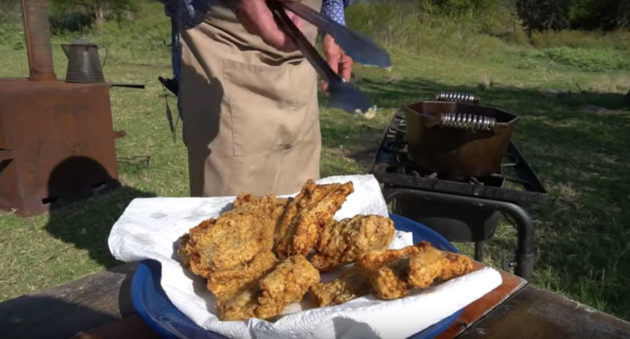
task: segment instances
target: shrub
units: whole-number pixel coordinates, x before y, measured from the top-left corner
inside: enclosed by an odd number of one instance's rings
[[[52,17],[54,18],[53,22],[59,22],[61,31],[65,28],[71,28],[82,29],[87,24],[96,23],[98,29],[101,30],[106,19],[113,19],[118,21],[122,21],[131,13],[137,12],[139,5],[137,1],[131,0],[51,0]]]
[[[91,26],[94,22],[94,18],[91,16],[82,12],[74,11],[69,13],[62,13],[50,16],[50,22],[51,32],[54,34],[63,32],[68,31],[72,32],[81,31]]]
[[[389,49],[395,49],[402,52],[421,53],[427,52],[466,57],[479,56],[487,56],[495,53],[500,49],[502,42],[495,37],[499,34],[482,34],[481,23],[485,21],[474,16],[467,17],[463,10],[451,10],[439,11],[436,7],[428,12],[423,9],[422,1],[380,1],[358,2],[348,8],[346,12],[348,25],[371,36]],[[456,15],[464,15],[457,19]]]
[[[516,9],[519,16],[522,19],[524,26],[531,35],[531,31],[557,30],[562,29],[568,26],[567,12],[568,8],[569,0],[517,0],[516,5]]]
[[[626,0],[572,0],[568,8],[567,16],[569,21],[569,26],[573,29],[602,30],[606,31],[621,28],[630,28],[630,3]]]
[[[608,31],[620,28],[630,28],[630,2],[627,0],[517,0],[516,5],[518,15],[523,21],[525,26],[529,32],[535,31],[556,30],[568,28],[574,29],[595,30],[603,30]]]
[[[591,32],[572,30],[564,30],[560,31],[533,32],[531,36],[531,42],[533,46],[541,49],[564,46],[576,48],[605,49],[630,50],[630,32],[622,30],[607,32],[595,31]]]
[[[22,30],[21,15],[20,6],[18,1],[10,0],[0,0],[0,44],[7,46],[11,46],[15,49],[20,49],[24,48],[24,38]]]
[[[419,0],[419,6],[422,13],[430,15],[444,17],[470,24],[477,31],[487,34],[497,36],[504,36],[513,32],[515,25],[515,2],[512,0]]]

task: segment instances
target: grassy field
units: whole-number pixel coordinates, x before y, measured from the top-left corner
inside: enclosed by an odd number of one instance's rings
[[[629,32],[617,32],[606,36],[569,32],[536,35],[529,44],[518,31],[511,36],[488,35],[448,22],[436,20],[413,21],[409,13],[382,10],[365,4],[350,7],[348,18],[352,25],[373,36],[391,50],[394,67],[389,71],[356,66],[355,82],[378,103],[380,112],[374,120],[364,120],[326,107],[326,98],[322,95],[321,121],[323,141],[321,176],[367,172],[383,132],[395,111],[403,105],[427,99],[441,91],[461,91],[479,95],[485,104],[501,108],[521,116],[513,137],[550,192],[548,205],[529,208],[536,226],[536,263],[533,283],[576,299],[598,309],[630,320],[630,176],[629,155],[630,100],[625,94],[630,89]],[[106,240],[111,227],[132,198],[143,196],[187,196],[188,186],[185,150],[178,129],[177,141],[173,142],[165,116],[163,91],[156,78],[170,75],[168,23],[159,5],[142,3],[142,13],[131,23],[107,23],[103,33],[83,33],[93,41],[108,45],[110,57],[104,73],[109,81],[147,84],[146,90],[111,89],[114,130],[126,130],[127,136],[116,141],[122,189],[36,217],[22,219],[9,212],[0,216],[0,301],[61,284],[117,264],[108,252]],[[4,23],[0,26],[1,77],[24,77],[28,74],[23,39],[15,25]],[[511,258],[516,232],[504,223],[487,245],[488,262],[499,267],[504,258]],[[58,44],[70,42],[82,34],[77,33],[59,33],[52,38],[57,77],[65,77],[66,60]],[[470,244],[456,244],[470,254]],[[169,103],[174,109],[175,97],[169,96]],[[151,158],[148,164],[133,159]]]

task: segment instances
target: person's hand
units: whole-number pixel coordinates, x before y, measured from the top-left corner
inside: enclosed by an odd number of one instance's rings
[[[334,38],[330,35],[326,34],[323,39],[323,51],[328,63],[334,72],[340,75],[344,80],[349,80],[351,76],[352,70],[353,61],[351,57],[344,53],[340,46],[336,42]],[[322,83],[322,90],[327,91],[328,87],[328,83]]]
[[[297,48],[292,39],[288,36],[279,28],[274,19],[271,11],[267,6],[265,0],[226,0],[245,28],[249,33],[258,35],[262,38],[264,42],[282,51],[289,52],[296,50]],[[302,23],[300,18],[292,12],[287,11],[288,15],[298,28],[302,29]],[[297,2],[301,0],[276,0],[282,2]]]

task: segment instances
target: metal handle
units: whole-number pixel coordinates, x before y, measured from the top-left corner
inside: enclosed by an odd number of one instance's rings
[[[493,131],[496,125],[496,118],[474,114],[460,113],[441,113],[439,116],[439,126],[461,129],[481,131]]]
[[[329,83],[343,83],[343,79],[337,73],[333,71],[329,65],[306,38],[285,12],[283,5],[275,1],[267,1],[267,4],[281,29],[290,37],[302,52],[304,56],[314,67],[320,76]]]
[[[443,92],[436,95],[435,100],[439,101],[456,102],[465,103],[476,104],[480,103],[480,98],[476,96],[469,94],[465,93],[449,92]]]
[[[105,51],[105,57],[103,59],[102,63],[102,67],[105,67],[107,59],[108,59],[108,50],[106,45],[98,45],[99,48],[103,48]]]
[[[130,88],[145,89],[146,87],[146,85],[142,84],[136,84],[118,83],[109,83],[110,86],[115,87],[123,87]]]

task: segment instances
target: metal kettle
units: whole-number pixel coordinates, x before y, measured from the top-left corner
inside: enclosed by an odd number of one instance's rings
[[[62,44],[61,46],[68,59],[68,64],[65,82],[76,83],[101,83],[105,82],[104,76],[102,68],[105,64],[107,57],[107,50],[105,47],[105,56],[102,65],[98,51],[100,46],[93,43],[85,39],[78,39],[70,44]]]

